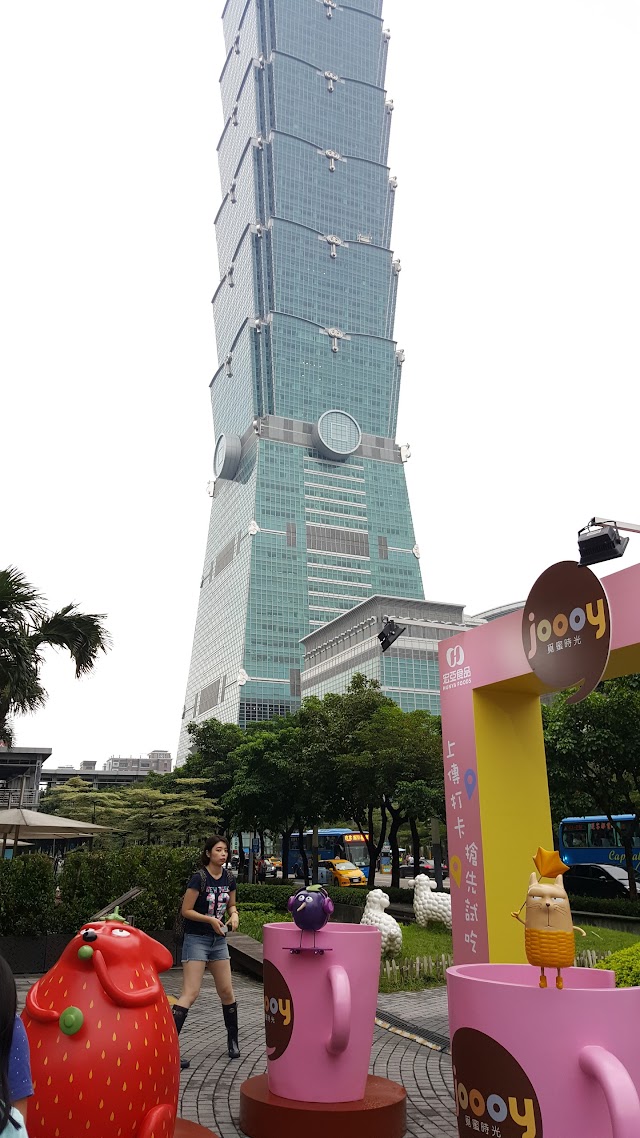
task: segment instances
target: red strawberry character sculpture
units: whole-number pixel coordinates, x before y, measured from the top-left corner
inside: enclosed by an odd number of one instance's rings
[[[170,1008],[157,974],[173,966],[170,952],[143,932],[114,918],[83,925],[52,969],[30,989],[22,1015],[29,1039],[34,1095],[29,1104],[29,1132],[44,1138],[169,1138],[174,1135],[180,1074],[178,1039]]]

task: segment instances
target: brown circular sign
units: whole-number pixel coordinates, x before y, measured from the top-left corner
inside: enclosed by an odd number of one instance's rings
[[[268,1059],[273,1060],[279,1058],[287,1048],[293,1031],[294,1015],[293,1002],[290,990],[284,977],[272,962],[267,960],[264,964],[263,974],[266,1046]]]
[[[531,668],[544,684],[556,691],[576,685],[582,685],[568,698],[567,703],[577,703],[594,690],[605,670],[610,650],[611,628],[610,610],[603,585],[590,569],[568,560],[553,565],[543,572],[532,588],[523,611],[522,628],[523,646]]]
[[[461,1028],[455,1032],[452,1043],[452,1057],[454,1080],[454,1092],[459,1136],[467,1136],[475,1132],[508,1138],[543,1138],[542,1118],[536,1094],[530,1080],[521,1066],[506,1049],[492,1038],[474,1028]]]

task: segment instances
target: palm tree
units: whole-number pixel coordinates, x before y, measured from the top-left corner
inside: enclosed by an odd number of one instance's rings
[[[43,651],[46,646],[66,649],[74,661],[76,678],[91,670],[100,651],[107,651],[111,641],[104,627],[102,615],[81,613],[75,604],[66,605],[56,613],[48,614],[44,606],[44,598],[15,567],[0,571],[0,743],[11,747],[13,736],[9,716],[32,712],[45,704],[47,694],[40,681],[40,670],[43,660]]]

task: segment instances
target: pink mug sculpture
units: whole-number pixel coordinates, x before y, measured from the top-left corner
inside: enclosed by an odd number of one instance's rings
[[[321,1103],[361,1101],[365,1093],[376,1011],[381,949],[380,931],[373,926],[333,923],[318,933],[302,932],[292,923],[275,923],[264,926],[264,996],[269,1092],[283,1098]]]
[[[504,1138],[640,1138],[640,1053],[637,1042],[640,1017],[640,988],[615,989],[614,972],[571,967],[564,972],[564,990],[540,989],[538,970],[528,965],[459,965],[448,970],[448,999],[458,1130],[460,1136],[478,1132]]]

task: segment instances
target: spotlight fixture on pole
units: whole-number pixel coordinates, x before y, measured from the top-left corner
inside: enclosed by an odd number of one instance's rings
[[[406,630],[406,626],[399,625],[393,620],[383,616],[384,625],[381,632],[377,634],[382,646],[382,652],[385,652],[398,638]]]
[[[640,524],[621,522],[599,517],[594,517],[578,532],[578,544],[580,555],[579,565],[587,566],[623,556],[629,539],[620,536],[620,530],[636,533],[640,533]]]

